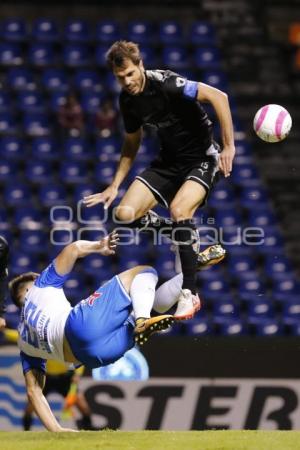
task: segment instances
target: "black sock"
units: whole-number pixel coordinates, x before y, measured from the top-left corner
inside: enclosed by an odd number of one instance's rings
[[[193,248],[195,241],[196,228],[194,224],[192,219],[187,219],[176,222],[174,222],[173,227],[173,238],[178,244],[183,276],[183,280],[182,289],[189,289],[195,295],[197,290],[196,285],[197,255]]]
[[[171,238],[173,221],[171,219],[160,216],[154,213],[148,212],[144,216],[129,223],[123,225],[132,228],[137,228],[139,231],[147,233],[159,233],[164,236]]]
[[[33,422],[32,415],[25,414],[22,419],[22,422],[24,431],[29,431],[32,425],[32,420]]]

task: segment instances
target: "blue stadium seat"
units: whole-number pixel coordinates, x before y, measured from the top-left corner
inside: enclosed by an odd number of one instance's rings
[[[13,329],[17,329],[20,321],[20,313],[19,308],[17,308],[9,299],[6,303],[6,312],[4,317],[5,319],[7,328]]]
[[[255,324],[259,322],[262,318],[274,318],[274,308],[271,300],[268,298],[264,299],[263,297],[255,300],[249,301],[247,305],[247,312],[248,318],[247,316],[248,323]]]
[[[147,264],[148,259],[146,254],[145,253],[139,252],[140,253],[134,252],[133,253],[132,248],[130,248],[130,252],[125,250],[120,254],[119,255],[119,262],[118,266],[120,271],[122,271],[127,270],[136,266],[140,264]]]
[[[91,62],[90,55],[89,47],[85,44],[79,43],[69,43],[64,45],[63,52],[63,56],[64,64],[68,67],[82,67],[86,66]]]
[[[46,184],[48,185],[42,185],[39,190],[39,200],[41,205],[48,207],[54,206],[67,203],[66,202],[66,190],[64,186],[65,185],[59,184],[61,185],[53,184],[55,185],[50,185]]]
[[[7,212],[7,208],[0,208],[0,234],[4,233],[2,232],[6,232],[11,228],[11,224],[8,213]]]
[[[73,184],[84,183],[88,181],[88,172],[86,163],[83,161],[63,161],[60,167],[60,180],[66,184]]]
[[[32,140],[32,156],[40,160],[51,161],[56,161],[58,160],[60,156],[58,143],[51,137],[37,137],[33,139]]]
[[[70,20],[69,20],[65,27],[64,32],[64,36],[66,40],[73,42],[88,42],[90,39],[90,27],[86,21],[84,20],[75,19],[77,20],[72,19]]]
[[[201,317],[196,317],[193,319],[186,322],[185,325],[186,334],[189,336],[203,336],[207,335],[212,334],[212,326],[211,321],[207,316],[203,316]]]
[[[217,226],[222,227],[238,226],[239,225],[241,226],[243,221],[241,213],[236,209],[238,208],[225,208],[223,205],[223,208],[219,209],[216,210],[215,215],[216,222]]]
[[[53,227],[51,230],[51,243],[52,247],[51,252],[51,258],[49,258],[49,260],[54,259],[63,248],[64,246],[69,244],[74,241],[76,235],[75,234],[71,228],[66,228],[66,224],[61,228],[57,227]]]
[[[272,283],[272,296],[275,300],[283,302],[283,301],[294,300],[295,298],[299,298],[300,293],[300,289],[299,282],[298,282],[293,278],[289,278],[287,279],[274,279]]]
[[[80,301],[85,298],[89,296],[89,288],[86,282],[85,276],[79,272],[72,272],[68,279],[64,285],[64,291],[67,298],[71,303],[73,305],[77,304]]]
[[[4,200],[7,206],[14,207],[26,206],[32,203],[32,196],[30,186],[27,184],[14,181],[9,183],[11,184],[6,184],[4,191]]]
[[[220,55],[218,49],[213,47],[198,47],[195,49],[194,56],[194,63],[197,68],[202,69],[219,69],[220,65]]]
[[[181,42],[183,37],[182,29],[181,24],[175,21],[164,21],[160,23],[159,29],[159,33],[160,41],[164,44],[177,44]]]
[[[1,160],[0,163],[0,182],[3,183],[8,183],[17,176],[18,172],[18,165],[16,162],[12,161]]]
[[[285,299],[282,303],[282,319],[283,323],[287,325],[291,325],[295,323],[299,323],[300,325],[300,299],[293,298],[291,299]]]
[[[121,88],[116,78],[113,73],[109,71],[106,75],[105,80],[105,85],[108,92],[115,95],[119,94]]]
[[[219,182],[211,192],[209,196],[208,203],[211,207],[218,209],[223,207],[227,208],[231,207],[235,207],[236,205],[237,196],[233,188],[229,183]]]
[[[53,68],[48,68],[43,72],[42,77],[42,83],[45,89],[46,89],[51,92],[56,91],[62,92],[66,92],[67,91],[69,87],[68,78],[66,73],[63,69]]]
[[[83,265],[85,273],[93,276],[98,277],[99,282],[99,286],[102,279],[107,279],[111,278],[113,271],[112,267],[111,262],[108,258],[95,254],[87,256],[84,260]]]
[[[81,207],[78,211],[77,216],[77,220],[81,223],[88,227],[89,227],[90,224],[92,228],[96,227],[96,229],[98,229],[102,230],[104,225],[107,221],[107,214],[100,205],[98,205],[94,207],[88,208],[82,204],[81,203]],[[82,199],[84,197],[81,197],[81,201]]]
[[[264,234],[263,243],[256,248],[258,252],[264,255],[271,254],[279,254],[283,253],[284,249],[284,242],[283,237],[279,229],[275,226],[270,225],[272,226],[267,226],[260,229],[264,232]]]
[[[226,259],[228,264],[227,267],[228,272],[233,276],[235,276],[239,277],[246,273],[250,273],[248,272],[251,271],[255,270],[256,266],[256,261],[253,256],[249,255],[237,255],[233,254],[229,251]]]
[[[221,90],[226,91],[228,87],[227,84],[227,80],[225,75],[223,71],[217,70],[206,70],[203,74],[200,81],[211,86]]]
[[[18,129],[17,123],[15,118],[10,112],[6,111],[4,112],[0,112],[0,135],[13,135],[17,133]]]
[[[36,207],[31,207],[25,206],[27,207],[20,207],[16,209],[14,213],[14,217],[15,223],[17,223],[19,228],[30,229],[38,229],[42,228],[43,224],[43,216],[40,210],[35,208]]]
[[[49,135],[50,131],[50,125],[48,116],[42,113],[29,113],[25,112],[23,118],[23,126],[25,134],[26,134],[32,137],[46,136]]]
[[[242,320],[238,318],[226,318],[222,320],[219,319],[217,323],[217,333],[222,336],[230,336],[243,335],[247,334],[247,328],[243,320]]]
[[[236,319],[239,318],[240,313],[240,309],[237,303],[235,302],[230,298],[226,300],[224,300],[221,295],[220,298],[213,302],[213,317],[214,323],[218,323],[224,322],[224,320],[232,319]]]
[[[9,108],[10,108],[10,102],[11,96],[8,95],[8,92],[4,91],[0,91],[0,112],[5,111]]]
[[[298,320],[289,325],[289,334],[293,336],[300,336],[300,320]]]
[[[90,92],[99,93],[103,91],[103,85],[99,75],[96,71],[92,70],[82,69],[80,69],[75,72],[74,79],[74,86],[77,90],[85,92]]]
[[[237,294],[240,299],[247,302],[249,301],[250,302],[254,300],[258,299],[266,294],[266,288],[265,284],[262,280],[257,277],[250,279],[241,279],[243,278],[238,279],[238,289]]]
[[[38,91],[21,91],[18,93],[17,100],[17,108],[23,112],[31,112],[36,113],[43,112],[45,109],[45,101],[40,92]]]
[[[249,187],[243,186],[241,190],[240,199],[241,206],[245,208],[251,209],[262,208],[262,209],[267,207],[268,202],[268,198],[266,190],[264,187],[258,187],[260,186],[253,187]]]
[[[91,160],[93,156],[91,152],[91,147],[87,142],[85,139],[78,137],[68,137],[64,142],[64,155],[66,156],[68,160],[78,160],[87,161]]]
[[[106,186],[110,184],[111,184],[113,177],[115,173],[116,167],[115,163],[108,161],[104,162],[101,162],[96,165],[95,172],[95,178],[98,182],[100,186]]]
[[[263,318],[254,325],[255,333],[258,336],[273,336],[282,335],[283,333],[283,329],[278,319],[273,318]]]
[[[101,95],[97,93],[89,92],[83,92],[81,95],[81,105],[84,112],[91,114],[98,112],[101,106]]]
[[[65,91],[54,91],[51,93],[50,102],[50,108],[52,112],[57,113],[64,104],[65,104],[67,96],[67,92]]]
[[[144,43],[146,44],[151,42],[153,37],[153,28],[151,23],[147,21],[133,21],[128,24],[128,28],[127,32],[129,41],[131,41],[136,42],[141,44]]]
[[[36,160],[34,161],[29,161],[26,163],[25,174],[27,179],[33,184],[46,184],[50,183],[54,181],[54,177],[53,166],[51,161],[42,161]]]
[[[116,21],[112,20],[101,20],[103,21],[99,21],[96,25],[96,28],[95,37],[98,42],[110,44],[118,40],[120,40],[121,36],[119,24]]]
[[[27,252],[31,254],[42,254],[45,250],[45,242],[47,242],[48,238],[47,234],[42,230],[35,230],[21,229],[20,232],[19,243],[20,241],[20,251]]]
[[[197,45],[202,44],[208,44],[213,45],[215,41],[215,33],[213,25],[206,21],[195,21],[191,26],[189,34],[189,41],[192,43]]]
[[[233,168],[231,176],[233,183],[239,186],[250,186],[248,187],[254,186],[254,187],[260,184],[261,183],[259,175],[256,167],[252,164],[240,164],[234,163]]]
[[[36,85],[33,72],[28,69],[29,68],[23,67],[13,67],[8,70],[6,80],[9,87],[15,90],[32,90],[36,88]]]
[[[166,46],[163,48],[162,55],[162,62],[165,67],[172,69],[179,70],[187,67],[188,64],[187,53],[185,48],[181,46],[176,46],[172,45],[174,46]]]
[[[140,49],[140,53],[144,64],[146,68],[150,68],[150,69],[156,65],[157,59],[156,55],[157,53],[151,46],[147,45],[144,44]]]
[[[158,255],[154,264],[159,276],[165,279],[169,279],[175,276],[176,275],[175,270],[175,259],[173,254],[169,251],[168,252],[168,253]]]
[[[247,222],[249,226],[254,227],[262,227],[262,228],[276,224],[277,220],[273,210],[272,211],[271,207],[267,207],[263,209],[255,209],[253,210],[249,209],[248,212]]]
[[[95,53],[95,59],[96,65],[102,68],[105,68],[106,66],[106,60],[105,56],[109,48],[109,46],[101,44],[99,44],[96,46]],[[112,74],[110,75],[114,77],[114,75]]]
[[[21,46],[17,43],[9,43],[3,42],[1,43],[0,44],[0,64],[4,65],[5,66],[17,66],[23,64],[24,61]]]
[[[134,164],[132,168],[130,173],[130,177],[133,178],[136,176],[140,175],[148,166],[149,165],[148,162],[141,161],[137,160]]]
[[[224,280],[224,278],[220,277],[217,279],[204,279],[202,282],[200,292],[203,297],[205,301],[208,300],[212,300],[216,302],[221,301],[232,301],[232,296],[230,286],[228,282]]]
[[[249,143],[244,140],[236,140],[235,143],[236,155],[239,156],[251,156],[252,152],[252,150],[249,144]]]
[[[53,43],[47,43],[35,42],[29,47],[28,58],[29,63],[37,67],[46,67],[54,64],[56,60],[56,56],[54,50]]]
[[[35,40],[43,42],[52,42],[54,43],[59,41],[60,37],[60,36],[56,22],[54,20],[47,18],[38,18],[33,22],[32,29],[32,36]]]
[[[24,20],[20,18],[9,18],[11,19],[6,19],[1,25],[1,36],[4,40],[12,42],[21,42],[26,40],[27,38],[27,29],[26,24]]]
[[[265,274],[272,279],[285,279],[291,276],[292,270],[292,266],[290,262],[284,255],[279,255],[275,254],[273,255],[266,255],[264,262],[264,266]]]
[[[96,140],[96,155],[97,159],[104,162],[107,161],[115,161],[119,159],[120,151],[121,147],[121,143],[120,139],[112,136],[111,137],[105,138],[100,138]]]
[[[74,187],[74,199],[76,202],[77,203],[83,200],[83,197],[90,195],[96,192],[97,192],[97,187],[91,184],[81,184]]]
[[[25,272],[31,271],[38,272],[38,260],[37,256],[27,251],[13,251],[12,258],[11,256],[10,263],[10,272],[12,276],[15,276]]]

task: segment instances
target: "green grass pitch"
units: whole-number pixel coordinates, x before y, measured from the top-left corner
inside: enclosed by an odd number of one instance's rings
[[[187,431],[183,432],[159,431],[142,431],[134,432],[112,431],[100,431],[98,432],[60,433],[36,432],[0,432],[0,441],[2,450],[90,450],[94,449],[105,450],[196,450],[300,450],[300,431]]]

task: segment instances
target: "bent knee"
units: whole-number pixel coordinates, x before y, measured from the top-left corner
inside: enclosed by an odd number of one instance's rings
[[[134,208],[130,206],[124,206],[120,205],[116,207],[114,213],[115,217],[118,221],[123,222],[129,223],[135,220],[136,218],[136,212]]]

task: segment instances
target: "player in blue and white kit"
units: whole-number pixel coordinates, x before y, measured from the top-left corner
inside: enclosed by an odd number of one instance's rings
[[[152,308],[161,313],[167,310],[175,304],[182,281],[182,274],[178,275],[163,285],[155,293],[155,288],[158,278],[155,270],[149,266],[137,266],[114,277],[98,289],[89,297],[72,308],[64,294],[63,287],[77,259],[95,253],[107,256],[114,254],[118,239],[117,234],[113,233],[100,241],[77,241],[66,246],[51,264],[40,274],[29,272],[14,278],[9,285],[12,300],[21,308],[18,343],[23,367],[28,397],[41,421],[49,431],[71,431],[60,426],[51,411],[42,391],[45,380],[45,364],[47,359],[57,360],[77,366],[83,364],[90,368],[110,364],[118,359],[137,342],[143,343],[153,332],[167,328],[175,319],[170,315],[161,315],[151,318],[150,313]]]

